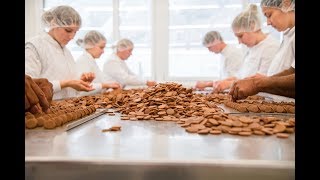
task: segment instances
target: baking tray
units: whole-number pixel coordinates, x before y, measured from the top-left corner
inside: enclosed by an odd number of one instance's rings
[[[67,131],[74,128],[91,120],[107,112],[109,110],[107,109],[97,109],[94,113],[90,115],[75,121],[70,122],[65,125],[65,130]]]
[[[244,113],[240,112],[230,112],[225,114],[244,116],[274,116],[278,117],[276,116],[280,117],[278,116],[285,117],[295,117],[295,114],[293,113],[260,113],[248,112]]]
[[[109,110],[107,109],[96,109],[96,111],[94,113],[77,120],[69,122],[59,127],[57,127],[53,129],[46,129],[42,127],[37,127],[33,129],[25,129],[26,132],[31,131],[63,131],[67,131],[83,124],[95,118],[104,114]]]

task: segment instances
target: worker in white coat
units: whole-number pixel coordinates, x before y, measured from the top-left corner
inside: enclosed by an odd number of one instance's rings
[[[262,25],[259,13],[258,8],[255,4],[250,4],[247,9],[236,16],[232,23],[232,29],[239,42],[247,46],[248,47],[248,51],[245,56],[244,61],[240,69],[239,73],[237,77],[229,78],[216,84],[214,92],[220,92],[230,88],[235,80],[245,78],[249,76],[252,76],[258,73],[263,75],[267,75],[268,70],[273,59],[280,46],[280,42],[273,37],[269,34],[262,32],[261,27]]]
[[[79,93],[82,95],[88,95],[98,93],[102,93],[109,89],[109,88],[116,89],[120,88],[120,84],[116,82],[112,82],[107,80],[107,78],[100,69],[97,64],[96,61],[104,52],[104,50],[106,46],[107,41],[103,34],[95,30],[90,30],[92,31],[87,32],[83,39],[78,39],[76,42],[79,46],[83,48],[84,50],[83,54],[76,59],[76,63],[77,71],[80,78],[80,75],[86,72],[94,72],[95,74],[95,78],[92,83],[92,85],[95,90],[93,91]]]
[[[203,39],[203,40],[202,44],[211,52],[213,52],[217,54],[221,54],[221,62],[220,75],[220,79],[225,79],[229,77],[235,77],[238,72],[242,64],[242,63],[244,56],[242,49],[229,44],[226,44],[223,40],[222,36],[221,35],[218,31],[211,31],[207,32]],[[206,87],[212,87],[213,85],[213,81],[197,81],[195,88],[202,90]]]
[[[119,40],[113,48],[115,48],[115,52],[110,56],[104,64],[103,69],[103,73],[112,78],[112,80],[119,82],[122,86],[123,87],[130,85],[128,86],[139,86],[143,85],[152,86],[156,85],[156,81],[150,81],[141,79],[141,78],[130,70],[125,61],[126,60],[132,55],[132,53],[134,46],[133,42],[130,40],[125,38],[120,40]]]
[[[282,32],[283,32],[283,39],[280,48],[271,64],[267,75],[270,76],[278,73],[286,69],[291,68],[289,67],[295,68],[295,24],[294,13],[294,9],[290,8],[290,13],[284,11],[288,11],[288,9],[282,11],[283,18],[288,17],[288,16],[293,16],[293,18],[291,17],[292,21],[289,26],[281,26],[277,25],[277,22],[272,21],[269,19],[267,23],[268,25],[272,25],[277,31]],[[280,4],[279,0],[276,0],[266,3],[267,5],[274,4]]]
[[[89,91],[94,90],[90,84],[94,77],[94,73],[83,73],[80,79],[77,74],[75,61],[71,53],[66,46],[70,40],[72,40],[79,29],[81,25],[81,18],[78,12],[70,6],[57,6],[43,13],[42,17],[42,21],[48,30],[48,32],[45,32],[28,40],[25,45],[25,73],[33,78],[46,78],[53,84],[53,100],[71,97],[75,97],[78,95],[78,91]]]
[[[249,78],[237,81],[232,86],[229,94],[231,95],[234,100],[247,98],[245,97],[249,96],[254,95],[260,92],[271,93],[271,94],[283,96],[293,98],[295,97],[295,49],[294,42],[295,14],[295,0],[262,0],[260,4],[263,13],[267,19],[267,24],[270,25],[278,31],[283,32],[284,30],[286,38],[284,38],[280,48],[275,57],[280,67],[282,63],[288,65],[292,62],[290,67],[279,72],[270,76],[266,76]],[[277,70],[273,70],[271,71],[277,72]]]

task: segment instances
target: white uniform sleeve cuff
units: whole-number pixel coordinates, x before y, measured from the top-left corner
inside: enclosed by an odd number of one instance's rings
[[[96,90],[93,90],[97,92],[102,90],[102,84],[100,83],[92,83],[92,87]]]
[[[61,91],[61,88],[60,81],[59,81],[53,80],[55,81],[49,81],[52,83],[53,87],[53,92],[55,93]]]

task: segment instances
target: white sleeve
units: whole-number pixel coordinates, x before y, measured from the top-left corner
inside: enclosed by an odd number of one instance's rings
[[[35,47],[35,46],[30,43],[26,43],[25,48],[25,73],[33,78],[40,78],[41,68],[40,56],[37,51]]]
[[[86,70],[87,68],[85,63],[79,62],[77,60],[76,64],[77,78],[78,76],[80,80],[81,76],[82,73],[83,75],[83,73],[88,71]]]
[[[295,68],[295,59],[294,59],[291,65],[292,68]]]
[[[117,63],[113,61],[111,62],[107,62],[105,66],[104,67],[104,72],[111,76],[112,78],[122,84],[127,85],[145,85],[146,83],[147,82],[141,79],[136,75],[134,74],[130,74],[130,70],[129,73],[122,67],[120,63]]]
[[[242,65],[243,54],[242,56],[237,55],[240,53],[237,54],[233,54],[232,56],[228,57],[227,56],[225,60],[226,66],[226,71],[227,77],[232,77],[237,76],[238,73],[240,68]]]
[[[40,75],[42,67],[41,64],[40,60],[40,56],[37,51],[34,45],[30,43],[26,43],[25,48],[25,73],[33,78],[41,78]],[[51,82],[53,86],[53,92],[55,93],[62,90],[61,89],[60,81],[56,80],[52,80],[48,82]]]
[[[279,48],[279,46],[272,46],[270,47],[271,46],[267,47],[263,50],[263,53],[261,57],[261,62],[260,66],[258,70],[258,73],[266,75],[268,74],[268,69],[269,69],[272,62],[273,61],[276,54]]]
[[[295,68],[295,39],[294,37],[292,41],[293,47],[292,45],[293,51],[294,58],[293,61],[291,65],[291,67]]]

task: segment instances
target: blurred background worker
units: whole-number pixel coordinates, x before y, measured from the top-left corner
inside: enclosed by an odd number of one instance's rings
[[[250,4],[247,9],[236,16],[232,23],[232,29],[235,35],[238,39],[239,43],[245,44],[249,48],[245,56],[244,61],[240,69],[239,73],[237,77],[232,77],[221,81],[217,83],[214,92],[220,92],[230,88],[232,84],[236,79],[243,78],[254,75],[258,73],[263,75],[267,75],[268,70],[273,59],[280,46],[280,42],[269,34],[262,32],[261,28],[262,24],[258,8],[256,4]]]
[[[106,46],[107,41],[103,34],[97,31],[93,30],[87,32],[83,39],[78,39],[76,42],[79,46],[83,48],[84,50],[83,54],[77,59],[76,64],[77,70],[79,77],[83,73],[87,72],[91,72],[95,73],[95,79],[94,79],[92,84],[94,89],[96,90],[93,91],[79,93],[82,95],[86,95],[103,92],[109,88],[116,89],[120,88],[120,84],[116,82],[112,82],[110,81],[108,82],[107,78],[99,68],[96,62],[97,59],[104,53],[104,49]]]
[[[26,42],[25,47],[25,73],[33,78],[46,78],[52,83],[54,92],[53,99],[59,99],[77,96],[78,91],[90,91],[94,89],[89,84],[94,78],[94,73],[86,73],[82,75],[80,79],[77,75],[75,62],[72,55],[66,46],[70,40],[72,40],[81,26],[81,18],[78,12],[70,6],[57,6],[43,13],[42,17],[42,21],[49,31],[35,37]]]
[[[130,70],[127,65],[125,61],[126,60],[132,55],[132,53],[134,46],[133,42],[130,40],[125,38],[120,40],[119,40],[113,48],[115,48],[115,52],[110,56],[104,64],[103,69],[103,73],[108,76],[112,78],[113,81],[119,82],[122,86],[122,87],[130,85],[131,86],[136,86],[143,85],[152,86],[156,85],[156,81],[149,81],[141,79],[141,78]]]
[[[260,92],[264,92],[293,98],[295,97],[295,0],[262,0],[260,5],[262,9],[263,14],[267,17],[267,24],[270,25],[278,31],[280,32],[284,32],[284,37],[280,47],[275,56],[275,60],[273,62],[268,71],[268,76],[262,76],[257,77],[249,78],[235,82],[233,86],[230,91],[230,95],[232,96],[234,100],[239,99],[243,99],[248,96],[256,94]]]
[[[227,44],[224,42],[222,37],[219,32],[215,31],[208,31],[204,37],[202,42],[203,46],[207,47],[210,52],[213,52],[217,54],[221,53],[221,62],[220,77],[221,79],[225,79],[229,77],[235,77],[238,72],[242,64],[243,59],[244,55],[241,49],[236,47],[232,45]],[[202,90],[206,87],[213,87],[213,81],[197,81],[195,88]]]

